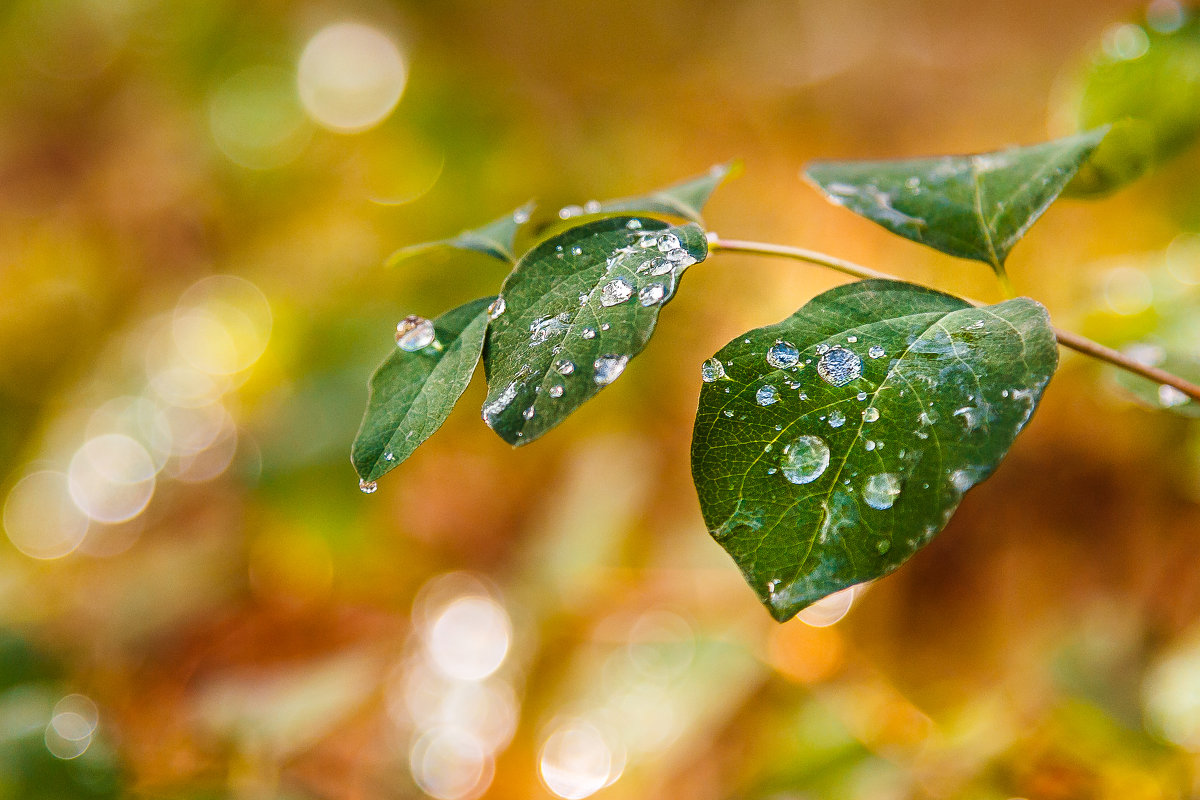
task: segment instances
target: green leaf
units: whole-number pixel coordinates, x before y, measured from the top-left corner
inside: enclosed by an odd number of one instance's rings
[[[1107,129],[1098,130],[1046,143],[983,154],[890,161],[830,161],[811,163],[805,175],[835,202],[904,237],[949,254],[990,264],[1000,275],[1010,250],[1059,194],[1104,137]]]
[[[388,258],[387,265],[394,266],[413,257],[441,250],[462,250],[474,252],[511,264],[516,260],[514,246],[518,231],[529,219],[535,204],[531,201],[513,212],[475,229],[465,231],[454,237],[443,240],[412,245],[399,249]]]
[[[489,390],[482,414],[486,423],[510,444],[520,445],[539,438],[620,374],[629,360],[643,350],[655,327],[660,310],[672,297],[684,269],[708,257],[705,232],[693,223],[678,228],[656,220],[624,216],[591,222],[569,230],[542,243],[522,257],[501,288],[504,310],[489,326],[484,358]]]
[[[599,212],[621,212],[678,217],[703,224],[701,211],[712,194],[726,179],[737,176],[741,169],[740,162],[735,161],[713,166],[707,173],[643,195],[607,201],[600,204]]]
[[[582,206],[567,206],[560,210],[558,218],[530,226],[523,230],[520,239],[522,244],[530,245],[552,237],[578,225],[629,214],[644,215],[671,220],[680,219],[703,224],[701,211],[715,190],[725,181],[740,174],[742,168],[740,160],[712,166],[706,173],[645,194],[602,202],[592,201]]]
[[[413,451],[442,425],[470,381],[481,355],[488,321],[488,308],[495,298],[489,297],[475,300],[445,313],[433,321],[435,340],[421,349],[409,353],[397,346],[371,377],[367,409],[352,448],[352,461],[361,479],[366,482],[374,482],[409,457]]]
[[[1083,129],[1114,122],[1114,135],[1104,142],[1064,193],[1082,195],[1106,193],[1132,180],[1193,144],[1200,135],[1200,17],[1189,11],[1181,11],[1186,17],[1156,26],[1128,24],[1121,26],[1107,36],[1104,48],[1092,56],[1091,62],[1073,92],[1074,115]]]
[[[901,282],[871,280],[841,286],[816,297],[787,319],[736,338],[706,364],[692,446],[692,471],[706,525],[777,620],[784,621],[808,605],[836,591],[883,576],[898,567],[943,528],[967,489],[989,476],[1033,412],[1057,363],[1056,339],[1043,307],[1024,297],[981,309],[932,290]]]

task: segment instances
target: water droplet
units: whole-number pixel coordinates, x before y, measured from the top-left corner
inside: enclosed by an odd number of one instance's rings
[[[868,396],[866,392],[862,391],[856,395],[856,399],[861,402],[866,400]]]
[[[627,221],[627,222],[625,227],[630,230],[639,230],[642,226],[642,222],[637,219],[631,219]]]
[[[818,355],[822,355],[826,353],[830,350],[830,345],[822,343],[815,346],[815,351]]]
[[[956,470],[950,474],[949,479],[951,486],[959,492],[964,492],[973,486],[975,481],[970,470]]]
[[[639,301],[642,306],[650,306],[659,303],[663,298],[665,294],[665,288],[663,284],[659,283],[652,283],[643,287],[638,293]]]
[[[846,415],[841,411],[836,409],[828,416],[828,423],[830,427],[837,428],[841,427],[846,422]]]
[[[547,391],[551,397],[556,399],[562,397],[565,388],[561,385],[554,385]]]
[[[870,406],[863,410],[862,415],[863,422],[870,423],[877,421],[880,417],[880,413],[876,407]]]
[[[728,418],[732,418],[733,416],[733,411],[731,410],[727,410],[723,411],[724,416]]]
[[[877,444],[872,440],[866,439],[868,440],[864,440],[864,449],[869,452],[875,450]]]
[[[597,333],[595,329],[591,327],[585,327],[580,331],[581,338],[586,339],[594,339]]]
[[[828,349],[818,361],[817,368],[819,375],[827,382],[836,387],[845,385],[860,377],[862,370],[862,363],[857,354],[843,347],[837,346]]]
[[[577,246],[571,248],[572,255],[578,256],[582,255],[582,248]]]
[[[495,417],[505,410],[516,396],[518,388],[516,380],[506,386],[502,393],[489,403],[485,404],[482,411],[482,417],[485,423],[491,427]]]
[[[778,392],[775,386],[767,384],[759,388],[756,393],[756,401],[759,406],[767,406],[777,402],[778,396]]]
[[[595,200],[589,200],[584,204],[583,209],[585,213],[592,214],[598,213],[601,209],[601,205],[599,201]]]
[[[868,349],[868,354],[870,358],[875,359],[882,358],[885,354],[885,350],[882,346],[874,345]]]
[[[880,555],[883,555],[890,551],[891,543],[889,539],[881,539],[877,541],[875,546],[877,551]]]
[[[358,485],[361,492],[365,494],[372,494],[378,490],[377,482],[373,481],[360,480]]]
[[[769,365],[776,368],[785,369],[794,366],[799,360],[799,351],[795,346],[788,342],[780,340],[775,342],[768,350],[766,355],[766,359]]]
[[[1160,405],[1167,408],[1180,406],[1189,402],[1189,397],[1181,391],[1172,386],[1164,384],[1159,387],[1157,395]]]
[[[569,316],[565,312],[558,315],[539,318],[530,324],[530,345],[535,346],[544,342],[552,336],[563,333],[567,327]]]
[[[658,236],[657,241],[657,248],[660,252],[667,253],[680,248],[680,241],[676,235],[668,232]]]
[[[602,331],[606,331],[610,329],[610,324],[606,322],[600,325],[600,330]]]
[[[784,476],[789,482],[800,485],[810,483],[822,475],[828,466],[830,458],[830,450],[825,441],[818,436],[805,435],[800,437],[786,447],[780,467]]]
[[[568,219],[572,217],[581,215],[583,212],[583,207],[576,205],[570,205],[559,209],[559,217],[562,219]]]
[[[681,248],[677,248],[666,253],[666,259],[671,262],[682,262],[690,257],[686,250]]]
[[[575,365],[572,361],[565,359],[560,359],[555,362],[554,367],[555,371],[564,376],[572,374],[575,369]]]
[[[489,320],[494,320],[503,314],[506,309],[506,301],[502,296],[498,296],[487,308],[487,315]]]
[[[714,357],[707,360],[702,364],[701,371],[702,382],[713,382],[726,376],[725,370],[723,364],[719,360]]]
[[[629,360],[628,356],[606,355],[596,359],[593,365],[595,383],[601,386],[605,386],[613,382],[623,371]]]
[[[396,325],[395,340],[398,347],[407,352],[419,351],[434,342],[435,336],[434,324],[426,318],[416,315],[409,315]]]
[[[526,420],[531,420],[535,415],[535,408],[531,405],[525,409],[522,413],[523,418]]]
[[[858,341],[858,337],[853,335],[849,335],[851,336],[847,336],[847,342],[850,343],[855,343]]]
[[[863,500],[871,507],[878,510],[890,509],[901,492],[901,479],[898,473],[880,473],[869,477],[864,484],[863,493]]]
[[[514,224],[521,225],[529,221],[530,217],[529,211],[523,208],[515,211],[512,217]]]
[[[622,278],[615,278],[603,286],[601,293],[601,304],[606,307],[613,306],[625,302],[630,299],[633,293],[633,287],[626,281]]]

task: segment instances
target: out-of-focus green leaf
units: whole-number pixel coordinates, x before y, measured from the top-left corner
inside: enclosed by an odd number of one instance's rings
[[[488,320],[488,307],[496,298],[478,299],[447,312],[433,321],[435,337],[428,345],[411,352],[397,347],[371,377],[367,409],[352,448],[352,461],[362,481],[373,482],[407,459],[413,451],[442,425],[470,381],[482,352]]]
[[[982,261],[1000,273],[1011,249],[1054,200],[1105,136],[1107,127],[1043,144],[982,154],[887,161],[823,161],[810,164],[805,175],[833,201],[899,235],[955,256]]]
[[[519,445],[535,440],[621,374],[628,361],[643,350],[655,327],[661,307],[672,298],[684,269],[708,257],[705,232],[695,224],[676,227],[653,219],[623,216],[589,222],[545,241],[523,256],[500,290],[504,311],[489,324],[484,360],[490,390],[482,412],[485,422],[510,444]]]
[[[413,257],[439,250],[454,249],[476,252],[512,264],[516,259],[514,243],[518,231],[529,219],[535,204],[531,201],[513,212],[475,229],[465,231],[454,237],[442,240],[411,245],[398,250],[389,257],[387,264],[393,266]]]
[[[1064,191],[1069,195],[1092,195],[1108,192],[1134,179],[1191,145],[1200,134],[1200,19],[1191,12],[1180,12],[1192,16],[1170,30],[1157,30],[1151,25],[1126,24],[1110,30],[1103,49],[1094,56],[1076,91],[1077,120],[1083,129],[1114,122],[1114,130]]]
[[[885,575],[903,563],[943,528],[967,490],[991,474],[1035,409],[1058,361],[1055,338],[1044,308],[1025,297],[982,308],[922,287],[894,281],[865,281],[839,287],[818,296],[782,322],[738,336],[706,364],[692,447],[692,470],[706,524],[774,617],[783,622],[806,606],[834,592]]]

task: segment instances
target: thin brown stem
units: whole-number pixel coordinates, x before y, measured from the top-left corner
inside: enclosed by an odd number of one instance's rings
[[[802,261],[825,267],[856,278],[871,279],[901,280],[894,276],[813,250],[772,244],[720,238],[714,234],[709,234],[709,250],[781,257]],[[1097,359],[1160,384],[1172,387],[1195,401],[1200,402],[1200,387],[1174,374],[1155,367],[1140,363],[1121,353],[1070,331],[1054,328],[1056,339],[1060,345]],[[986,304],[966,297],[960,297],[965,301],[977,306]]]

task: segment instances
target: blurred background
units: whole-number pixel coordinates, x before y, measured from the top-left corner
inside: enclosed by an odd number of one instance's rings
[[[1187,9],[1171,1],[768,0],[479,3],[468,0],[6,0],[0,6],[0,750],[0,798],[442,798],[740,798],[770,800],[949,798],[1188,798],[1200,789],[1200,431],[1176,397],[1122,381],[1068,352],[1039,412],[993,479],[971,492],[946,531],[898,573],[777,626],[703,527],[689,476],[688,449],[702,361],[740,331],[776,321],[841,278],[800,265],[723,255],[693,269],[646,351],[619,382],[539,443],[512,451],[480,423],[482,371],[445,427],[366,498],[348,460],[371,372],[390,350],[395,322],[496,292],[505,269],[474,255],[381,265],[392,249],[482,224],[536,196],[543,208],[647,191],[740,156],[747,169],[708,204],[707,223],[725,236],[803,245],[982,299],[999,299],[988,268],[926,251],[824,202],[797,177],[807,159],[978,151],[1043,140],[1093,123],[1090,75],[1162,62],[1160,49],[1198,40]],[[1046,302],[1057,322],[1200,377],[1200,157],[1187,134],[1200,127],[1200,58],[1196,46],[1134,93],[1175,102],[1171,137],[1150,138],[1175,156],[1117,194],[1057,203],[1008,262],[1017,288]]]

